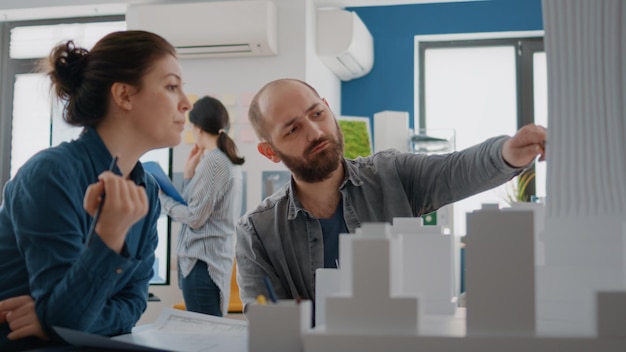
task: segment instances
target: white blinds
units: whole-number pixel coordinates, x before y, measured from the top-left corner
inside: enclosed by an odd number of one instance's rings
[[[53,47],[60,42],[71,39],[80,46],[90,49],[100,38],[109,33],[126,29],[126,22],[121,21],[117,22],[99,22],[49,25],[26,26],[16,27],[11,30],[10,52],[9,54],[11,59],[30,59],[47,57]]]

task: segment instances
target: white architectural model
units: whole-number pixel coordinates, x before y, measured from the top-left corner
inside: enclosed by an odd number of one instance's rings
[[[546,225],[543,239],[545,243],[545,266],[538,268],[538,329],[541,334],[595,335],[595,308],[597,291],[626,291],[626,269],[625,249],[626,193],[626,69],[626,4],[621,0],[584,1],[544,0],[543,11],[548,72],[548,91],[549,111],[548,150],[550,161],[548,165]]]
[[[621,351],[626,349],[626,333],[623,327],[626,320],[626,309],[614,310],[616,306],[625,306],[619,300],[626,298],[625,292],[608,292],[597,295],[598,310],[593,320],[598,332],[592,336],[569,336],[565,334],[542,334],[537,331],[535,276],[535,218],[541,219],[544,208],[542,204],[529,204],[525,207],[499,209],[497,205],[488,205],[468,215],[468,236],[466,249],[467,263],[467,318],[463,319],[461,314],[427,314],[422,311],[421,296],[396,289],[409,287],[404,283],[393,285],[406,271],[390,269],[405,261],[404,256],[421,251],[402,239],[407,239],[407,227],[396,229],[385,224],[366,224],[354,235],[342,234],[340,244],[348,255],[342,257],[340,276],[351,273],[343,279],[353,283],[349,292],[341,291],[326,298],[326,325],[318,326],[303,335],[304,351],[404,351],[413,350],[436,351],[471,351],[502,350],[547,352],[555,350],[582,351],[596,350],[609,351]],[[405,303],[405,311],[397,312],[397,303]],[[394,219],[394,224],[402,224],[409,219]],[[420,312],[414,313],[414,299]],[[377,272],[382,267],[388,272]],[[420,231],[418,225],[412,230]],[[450,297],[445,293],[441,299]],[[447,235],[430,234],[443,237]]]
[[[467,336],[535,336],[535,321],[534,228],[533,211],[516,211],[512,209],[500,210],[496,205],[483,205],[483,209],[467,215],[466,259],[465,263],[467,279],[466,289],[467,311]]]
[[[392,269],[393,262],[397,265],[400,261],[390,259],[401,257],[402,253],[397,238],[392,238],[387,224],[367,224],[357,230],[356,236],[341,234],[340,239],[340,254],[350,253],[346,256],[342,256],[340,274],[343,283],[348,284],[337,293],[326,298],[326,331],[342,333],[417,335],[418,313],[417,296],[404,296],[393,283],[400,283],[401,271]]]
[[[312,306],[310,301],[297,302],[293,300],[279,300],[278,302],[264,305],[258,304],[251,304],[248,308],[246,315],[249,322],[248,345],[248,352],[257,352],[298,351],[302,351],[302,336],[310,329],[311,323],[311,316]]]
[[[454,235],[444,234],[441,226],[423,226],[422,218],[395,218],[390,232],[397,236],[400,249],[400,256],[398,272],[401,273],[398,291],[419,298],[420,311],[424,314],[444,314],[455,315],[458,304],[458,293],[455,288],[455,239]]]

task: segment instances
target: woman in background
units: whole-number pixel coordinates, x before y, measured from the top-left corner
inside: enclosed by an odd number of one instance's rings
[[[228,136],[229,118],[227,110],[219,100],[207,96],[198,100],[189,114],[189,120],[193,126],[192,132],[196,143],[190,152],[185,166],[182,196],[186,200],[187,206],[162,193],[160,195],[163,208],[171,218],[182,223],[177,249],[179,280],[187,310],[217,316],[222,316],[227,313],[230,295],[230,284],[233,267],[235,221],[240,216],[242,200],[242,171],[240,165],[244,164],[244,159],[238,156],[235,142]]]
[[[56,46],[49,57],[46,72],[51,80],[54,94],[65,103],[62,117],[71,125],[85,127],[78,139],[39,152],[23,165],[12,180],[6,183],[0,216],[0,350],[21,350],[41,345],[45,339],[58,340],[51,327],[58,326],[107,336],[129,333],[146,309],[149,282],[153,275],[154,252],[157,245],[157,220],[160,214],[157,183],[146,174],[138,160],[146,151],[179,145],[185,121],[185,114],[192,106],[182,89],[182,75],[174,47],[160,36],[145,31],[125,31],[108,34],[90,50],[78,47],[71,41]],[[102,207],[91,241],[87,239],[100,203]]]

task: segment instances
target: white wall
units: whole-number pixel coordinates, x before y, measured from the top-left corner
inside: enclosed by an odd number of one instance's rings
[[[278,10],[278,55],[266,57],[248,57],[205,59],[181,59],[186,92],[200,95],[212,94],[219,98],[223,95],[234,96],[238,99],[245,95],[254,93],[271,80],[288,77],[306,80],[319,90],[327,99],[333,108],[339,113],[340,81],[323,64],[315,54],[314,32],[315,8],[312,0],[274,0]],[[231,116],[233,137],[246,161],[242,168],[248,173],[248,193],[247,204],[249,209],[261,201],[260,177],[262,171],[275,170],[286,170],[282,164],[275,164],[259,154],[256,148],[258,140],[250,141],[244,137],[243,130],[247,129],[247,104],[238,102],[236,106],[228,108],[237,116]],[[174,171],[182,171],[190,145],[182,144],[174,149]]]

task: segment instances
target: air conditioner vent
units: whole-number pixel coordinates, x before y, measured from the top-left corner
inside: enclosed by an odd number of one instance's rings
[[[175,46],[181,58],[231,57],[236,56],[260,56],[277,54],[277,38],[276,7],[272,1],[221,1],[217,2],[180,3],[172,4],[141,4],[129,6],[126,17],[128,28],[147,30],[161,35]]]
[[[346,81],[363,76],[371,71],[374,61],[373,39],[368,29],[355,12],[335,9],[320,9],[317,13],[317,55],[340,79]]]

